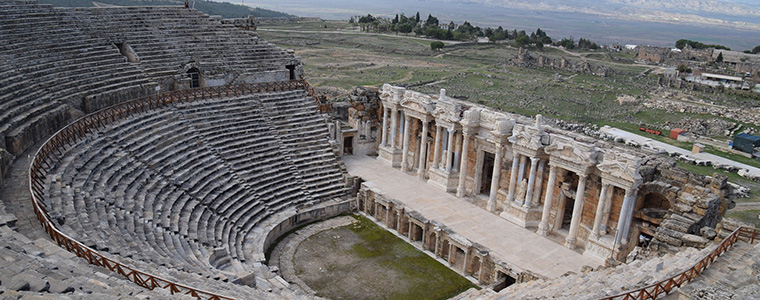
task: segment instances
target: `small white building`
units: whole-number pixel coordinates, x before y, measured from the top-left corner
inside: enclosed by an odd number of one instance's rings
[[[635,50],[638,46],[639,45],[631,44],[626,44],[625,47],[625,49],[630,50]]]

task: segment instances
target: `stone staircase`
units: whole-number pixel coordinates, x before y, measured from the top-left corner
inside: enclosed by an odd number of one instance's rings
[[[714,246],[700,251],[694,248],[687,248],[679,252],[645,260],[638,260],[612,268],[607,268],[596,270],[590,270],[582,274],[570,274],[551,280],[537,280],[510,286],[501,291],[494,297],[488,299],[597,299],[618,294],[633,289],[649,285],[668,278],[689,268],[696,262],[712,250]]]
[[[760,244],[753,245],[743,242],[738,242],[733,248],[719,258],[695,280],[662,299],[713,299],[717,300],[730,299],[756,299],[760,297],[760,248]]]

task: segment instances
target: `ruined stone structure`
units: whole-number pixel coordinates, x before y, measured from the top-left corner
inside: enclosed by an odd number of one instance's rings
[[[3,43],[0,48],[4,69],[0,87],[0,174],[0,178],[7,177],[11,157],[19,155],[71,121],[83,115],[113,104],[162,91],[240,83],[269,82],[300,78],[303,73],[301,65],[293,54],[258,39],[255,32],[241,30],[194,10],[170,7],[80,8],[56,8],[31,1],[0,1],[2,13],[0,17]]]
[[[703,188],[708,179],[653,162],[627,148],[544,125],[540,115],[533,120],[518,115],[500,112],[447,97],[444,90],[436,97],[385,84],[380,95],[383,106],[381,141],[377,157],[404,172],[415,174],[423,181],[460,197],[472,196],[488,198],[487,209],[518,225],[544,236],[551,234],[563,237],[565,247],[582,250],[585,255],[622,260],[637,243],[639,234],[649,235],[661,242],[676,246],[695,238],[703,228],[714,228],[717,220],[731,203],[730,189],[725,185],[725,179],[714,178],[711,190]]]
[[[649,235],[663,250],[685,245],[702,246],[720,234],[713,230],[731,201],[731,190],[724,178],[697,176],[616,145],[544,125],[541,120],[500,112],[446,97],[444,90],[437,98],[392,86],[356,90],[345,112],[346,122],[327,120],[320,112],[319,100],[302,78],[301,62],[292,54],[257,38],[253,20],[225,21],[180,7],[78,8],[59,9],[27,0],[0,0],[0,55],[4,68],[0,93],[0,178],[32,180],[12,183],[31,194],[34,211],[25,213],[41,220],[44,228],[31,233],[31,219],[6,213],[5,205],[24,208],[19,202],[27,197],[0,197],[0,237],[11,252],[1,254],[0,291],[9,297],[38,297],[37,293],[65,294],[74,298],[148,297],[165,299],[178,292],[249,299],[313,299],[290,285],[266,265],[265,251],[282,235],[302,224],[358,210],[446,262],[455,270],[497,290],[511,283],[547,279],[491,255],[491,250],[455,232],[439,220],[431,220],[349,177],[339,155],[378,154],[378,159],[459,197],[484,197],[487,211],[537,233],[535,238],[560,237],[564,246],[591,256],[623,261],[640,234]],[[149,290],[127,286],[122,276]],[[24,226],[32,240],[13,228]]]
[[[638,60],[640,60],[655,63],[662,63],[669,59],[671,61],[676,60],[687,60],[707,62],[714,53],[714,48],[699,49],[695,49],[688,45],[687,45],[679,51],[673,51],[672,48],[666,47],[642,46],[638,46]]]
[[[613,75],[614,70],[601,65],[593,65],[582,59],[578,61],[569,60],[564,57],[557,58],[540,54],[535,57],[531,55],[529,51],[523,48],[519,48],[517,56],[513,59],[509,60],[511,64],[516,66],[534,68],[549,68],[555,70],[561,70],[598,76],[604,76],[602,77]]]

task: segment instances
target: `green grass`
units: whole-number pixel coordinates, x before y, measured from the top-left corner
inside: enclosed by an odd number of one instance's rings
[[[399,291],[391,294],[388,299],[448,299],[468,289],[476,286],[450,269],[407,243],[394,235],[378,226],[367,218],[360,216],[353,216],[359,221],[349,228],[364,241],[353,246],[354,254],[365,259],[371,258],[379,260],[381,264],[400,271],[403,275],[405,281],[414,282],[414,289]]]
[[[724,175],[728,177],[728,181],[731,182],[742,185],[751,189],[751,191],[748,198],[740,198],[734,199],[738,202],[760,202],[760,183],[749,180],[740,176],[736,173],[728,172],[724,170],[720,170],[707,166],[699,166],[677,161],[677,166],[691,172],[707,176],[712,176],[716,173]]]
[[[743,211],[733,211],[726,214],[728,218],[734,219],[753,226],[756,228],[760,228],[760,218],[757,217],[760,215],[760,210],[745,210]]]

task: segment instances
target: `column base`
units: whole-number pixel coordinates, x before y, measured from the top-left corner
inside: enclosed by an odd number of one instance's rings
[[[398,168],[401,166],[402,154],[402,150],[398,149],[394,149],[388,146],[382,145],[378,147],[378,159],[382,161],[387,162],[390,166],[394,168]]]
[[[537,228],[540,222],[543,211],[543,208],[533,207],[526,207],[513,201],[507,203],[504,211],[499,216],[515,224],[524,228]]]
[[[572,238],[568,237],[565,242],[565,244],[564,246],[569,249],[573,250],[577,248],[577,238]]]
[[[459,175],[459,173],[449,172],[444,171],[436,168],[431,168],[428,173],[428,178],[429,178],[427,182],[433,186],[445,191],[453,193],[457,191]]]
[[[614,250],[614,237],[605,235],[598,238],[589,238],[586,243],[586,248],[582,255],[598,258],[604,260],[613,256]]]

